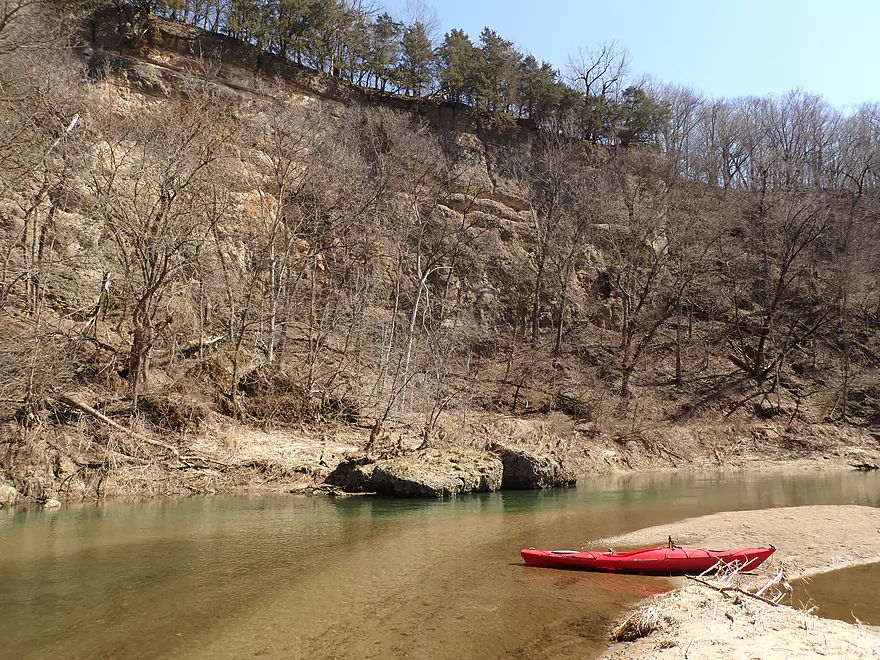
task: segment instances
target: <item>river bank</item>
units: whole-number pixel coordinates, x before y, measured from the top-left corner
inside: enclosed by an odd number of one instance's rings
[[[782,658],[822,656],[848,658],[876,657],[880,650],[880,628],[817,617],[805,610],[783,605],[775,607],[751,598],[733,598],[694,582],[683,581],[678,588],[645,601],[630,616],[651,620],[651,632],[633,641],[614,643],[602,657],[608,660],[633,660],[646,657],[663,658]],[[754,585],[766,583],[782,565],[791,580],[855,565],[880,561],[880,509],[861,506],[808,506],[751,511],[728,512],[693,518],[624,535],[597,540],[595,545],[647,545],[663,542],[669,534],[681,545],[704,547],[733,547],[774,545],[778,548],[773,558],[743,580]]]
[[[3,433],[7,449],[6,472],[0,479],[18,490],[18,502],[70,501],[257,492],[286,493],[319,492],[326,479],[344,459],[412,455],[423,443],[417,419],[402,419],[386,423],[381,434],[373,434],[366,423],[264,428],[237,423],[220,415],[209,415],[196,429],[164,435],[145,428],[127,430],[104,425],[95,431],[95,420],[84,414],[56,428],[24,433],[11,427]],[[600,424],[575,420],[562,412],[522,417],[487,413],[447,414],[428,447],[435,451],[464,449],[488,455],[498,444],[551,459],[577,477],[620,472],[793,469],[851,469],[858,465],[880,465],[880,439],[868,429],[838,424],[790,424],[772,420],[725,422],[700,420],[686,423],[617,420]],[[449,474],[459,472],[456,463],[449,462]]]

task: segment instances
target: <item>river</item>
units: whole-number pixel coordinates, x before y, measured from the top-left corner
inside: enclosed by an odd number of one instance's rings
[[[302,497],[226,497],[70,506],[57,510],[22,509],[0,511],[0,657],[27,659],[170,658],[433,658],[583,658],[598,655],[605,646],[608,625],[636,600],[669,587],[665,579],[555,571],[524,567],[518,554],[521,547],[577,548],[593,539],[712,512],[814,504],[856,504],[880,506],[880,474],[835,473],[655,474],[600,477],[580,482],[578,488],[540,492],[506,492],[439,501]]]

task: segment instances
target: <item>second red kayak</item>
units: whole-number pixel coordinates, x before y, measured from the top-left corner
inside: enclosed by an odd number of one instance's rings
[[[694,575],[709,571],[714,568],[727,565],[736,565],[743,571],[753,570],[771,556],[775,551],[775,547],[726,550],[722,551],[660,546],[625,552],[608,552],[524,549],[520,552],[527,565],[544,567],[633,574],[674,576],[687,574]]]

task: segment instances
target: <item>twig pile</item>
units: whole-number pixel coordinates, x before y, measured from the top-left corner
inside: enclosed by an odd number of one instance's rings
[[[732,594],[737,594],[752,598],[773,606],[777,606],[791,595],[792,588],[789,582],[784,563],[779,567],[774,577],[759,588],[754,591],[734,585],[742,574],[742,568],[737,564],[721,564],[698,576],[686,576],[687,578],[712,589],[728,597]],[[710,578],[705,575],[712,572],[715,574]]]
[[[737,585],[745,577],[742,567],[736,564],[720,564],[698,576],[685,576],[689,579],[732,599],[732,604],[740,604],[745,596],[775,607],[779,605],[790,596],[792,590],[784,565],[780,566],[773,577],[756,587],[742,586]],[[661,597],[650,600],[632,614],[612,632],[612,640],[616,642],[633,641],[645,637],[662,628],[674,625],[678,598],[672,597],[667,593]],[[684,592],[673,592],[677,595]]]

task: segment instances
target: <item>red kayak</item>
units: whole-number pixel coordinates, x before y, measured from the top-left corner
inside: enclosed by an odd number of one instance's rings
[[[646,575],[697,575],[725,565],[738,565],[741,570],[753,570],[775,552],[775,547],[740,549],[721,551],[662,546],[657,546],[628,552],[616,552],[612,550],[605,552],[562,550],[549,550],[523,549],[521,553],[524,561],[531,566]]]

